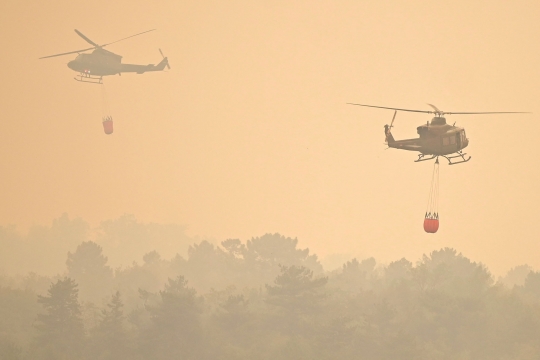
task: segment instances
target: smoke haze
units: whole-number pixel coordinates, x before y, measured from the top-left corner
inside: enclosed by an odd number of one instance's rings
[[[230,328],[245,307],[259,322],[238,330],[237,337],[254,329],[265,329],[265,339],[277,347],[249,346],[224,338],[208,357],[226,353],[233,359],[264,354],[294,358],[311,355],[284,351],[291,335],[274,323],[291,317],[290,329],[342,318],[336,332],[356,329],[353,338],[373,344],[384,340],[409,343],[411,336],[419,347],[401,351],[412,356],[421,349],[468,358],[489,356],[462,339],[427,340],[421,336],[422,321],[415,327],[397,326],[415,312],[404,303],[384,303],[389,297],[398,295],[418,305],[427,289],[443,294],[439,311],[449,311],[448,302],[474,299],[487,296],[484,329],[496,324],[508,332],[479,339],[513,359],[539,353],[529,336],[537,336],[537,273],[540,268],[538,214],[540,172],[537,165],[539,122],[540,4],[535,1],[508,2],[344,1],[233,1],[77,2],[62,0],[47,4],[7,0],[0,4],[3,78],[0,84],[3,116],[0,149],[0,271],[4,300],[28,305],[12,312],[29,316],[5,321],[3,331],[14,324],[41,323],[42,328],[27,327],[7,342],[16,355],[42,357],[81,351],[90,339],[101,344],[99,356],[109,351],[103,339],[115,332],[99,328],[103,308],[112,324],[122,304],[123,314],[131,319],[123,356],[137,349],[131,345],[149,334],[158,334],[166,302],[179,296],[187,305],[195,328],[192,343],[204,348],[206,334]],[[445,111],[528,111],[532,114],[447,116],[447,121],[466,129],[472,161],[455,167],[440,163],[440,230],[427,235],[422,228],[433,163],[414,163],[415,153],[385,148],[383,126],[391,121],[392,111],[348,106],[347,102],[429,110],[428,102]],[[75,73],[65,65],[78,54],[39,60],[43,56],[85,48],[87,44],[72,30],[77,29],[100,45],[153,28],[152,32],[106,47],[128,64],[156,64],[161,61],[160,48],[169,60],[171,71],[105,77],[103,86],[75,82]],[[79,302],[63,304],[75,310],[72,324],[77,350],[58,346],[46,353],[31,352],[57,340],[48,337],[47,323],[51,318],[56,299],[48,290],[71,296],[77,288]],[[314,304],[302,321],[291,316],[300,305],[286,301],[288,285],[278,281],[279,276],[294,278],[311,290],[299,296]],[[396,139],[416,137],[416,127],[431,119],[428,114],[398,113],[392,133]],[[82,276],[66,264],[79,250],[75,263],[101,264],[95,278]],[[448,265],[444,276],[467,279],[457,285],[433,284],[439,262]],[[391,269],[396,269],[412,297],[389,291]],[[368,319],[355,312],[337,314],[331,310],[352,299],[355,306],[375,316]],[[306,337],[294,339],[294,349],[312,348],[316,335],[300,332]],[[114,118],[114,134],[105,136],[100,122],[105,111]],[[533,319],[521,338],[509,324],[516,319]],[[165,342],[149,335],[145,355],[148,359]],[[154,358],[194,357],[201,348],[192,348],[190,353],[162,353]],[[365,340],[369,320],[384,330]],[[372,349],[371,358],[391,358],[380,347]],[[402,321],[383,319],[388,305]],[[342,353],[345,358],[363,346],[356,343]],[[325,296],[336,289],[344,296],[328,300]],[[484,331],[469,324],[468,335]],[[222,315],[222,305],[237,315]],[[477,285],[476,290],[466,287],[467,280]],[[319,305],[325,317],[315,317]],[[496,347],[502,337],[509,342]],[[510,342],[524,346],[510,349]],[[437,326],[451,326],[441,320]]]

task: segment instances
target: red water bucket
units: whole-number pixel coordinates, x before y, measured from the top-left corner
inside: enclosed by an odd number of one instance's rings
[[[438,231],[439,225],[439,219],[433,219],[425,218],[424,223],[424,228],[425,232],[430,233],[435,233]]]
[[[113,123],[112,119],[105,120],[102,122],[105,134],[107,134],[108,135],[113,133]]]

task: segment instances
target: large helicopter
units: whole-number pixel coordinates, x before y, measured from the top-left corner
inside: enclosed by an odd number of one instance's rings
[[[78,53],[78,56],[67,64],[69,68],[79,73],[75,78],[76,81],[101,84],[103,76],[119,74],[129,72],[140,74],[151,71],[163,71],[166,66],[170,70],[167,57],[164,57],[160,48],[159,50],[163,58],[157,65],[151,64],[146,65],[132,64],[121,64],[122,56],[113,53],[104,49],[104,47],[154,30],[149,30],[102,45],[98,45],[75,28],[76,33],[93,47],[84,49],[73,51],[42,57],[40,59],[48,58]],[[89,54],[82,53],[89,50],[94,50]]]
[[[441,156],[447,159],[450,165],[467,162],[472,158],[462,151],[469,144],[469,140],[466,136],[465,129],[454,125],[450,125],[446,123],[445,115],[494,114],[506,114],[525,113],[523,112],[445,112],[440,110],[432,104],[428,104],[434,110],[416,110],[378,106],[353,103],[347,104],[375,108],[394,110],[395,112],[390,125],[385,125],[385,141],[390,148],[421,152],[415,162],[425,161],[435,159],[438,163],[438,157]],[[419,138],[399,140],[395,140],[391,132],[396,115],[398,111],[425,113],[436,115],[424,125],[416,127]]]

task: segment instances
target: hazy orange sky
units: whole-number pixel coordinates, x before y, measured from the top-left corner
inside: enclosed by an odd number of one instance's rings
[[[333,253],[390,261],[405,257],[415,262],[423,253],[449,246],[498,273],[525,262],[540,270],[538,214],[539,190],[538,101],[540,81],[540,3],[536,1],[246,1],[155,1],[31,2],[8,0],[0,5],[3,77],[0,83],[3,116],[0,146],[0,225],[16,224],[22,231],[32,224],[48,224],[64,212],[94,224],[129,213],[146,222],[172,222],[186,225],[189,234],[215,239],[238,238],[245,240],[271,231],[298,238],[301,245],[324,257]],[[455,167],[440,163],[440,231],[434,235],[425,234],[422,227],[433,163],[414,163],[415,153],[385,149],[383,127],[394,115],[389,111],[347,106],[346,101],[429,110],[427,102],[447,111],[532,111],[532,115],[449,116],[447,121],[466,128],[472,161]],[[77,29],[97,43],[107,43],[154,27],[159,30],[112,45],[107,49],[123,56],[123,62],[144,64],[160,62],[159,47],[170,58],[171,72],[106,77],[105,86],[116,132],[109,137],[102,130],[102,89],[97,85],[77,83],[66,63],[76,56],[37,60],[42,56],[89,47],[72,29]],[[430,115],[398,113],[394,131],[395,138],[416,137],[416,127],[430,119]]]

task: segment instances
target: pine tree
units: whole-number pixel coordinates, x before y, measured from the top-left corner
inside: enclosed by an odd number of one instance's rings
[[[202,334],[201,330],[200,315],[202,310],[200,305],[201,299],[197,297],[195,290],[187,286],[187,282],[182,275],[174,279],[169,279],[164,290],[160,291],[161,303],[155,307],[149,307],[152,323],[149,329],[143,334],[142,349],[147,359],[196,359],[200,358]]]
[[[66,263],[69,276],[77,281],[80,291],[79,295],[83,301],[91,301],[97,304],[104,297],[108,295],[112,285],[113,270],[107,264],[108,258],[103,255],[102,247],[92,241],[88,241],[80,244],[74,253],[69,252]]]
[[[67,277],[51,285],[48,291],[48,296],[38,296],[38,301],[43,307],[46,313],[42,314],[38,314],[38,323],[36,326],[39,332],[38,336],[35,341],[34,350],[39,353],[45,353],[47,357],[62,359],[77,359],[82,352],[85,338],[83,322],[82,323],[80,305],[78,301],[78,292],[77,285],[74,280]]]
[[[128,357],[129,350],[127,333],[124,325],[125,317],[123,311],[124,304],[122,303],[120,292],[117,291],[112,297],[106,308],[102,310],[102,317],[99,325],[93,335],[94,345],[94,350],[99,354],[98,359],[120,359]]]

